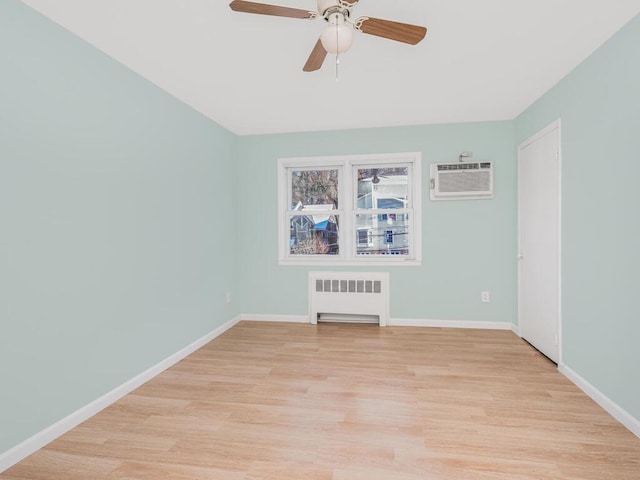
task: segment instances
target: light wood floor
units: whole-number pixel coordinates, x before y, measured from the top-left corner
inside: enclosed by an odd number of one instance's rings
[[[534,479],[640,479],[640,440],[621,426],[558,372],[556,367],[511,332],[342,325],[271,324],[243,322],[197,352],[0,476],[1,480],[95,480],[99,479],[158,480],[216,479],[233,480],[317,480]]]

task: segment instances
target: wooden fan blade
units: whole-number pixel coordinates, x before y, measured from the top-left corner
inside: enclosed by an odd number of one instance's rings
[[[317,13],[305,10],[279,6],[240,0],[234,0],[229,5],[231,9],[237,12],[249,13],[293,18],[308,19],[316,18]]]
[[[316,44],[309,57],[304,67],[303,66],[303,71],[308,72],[316,71],[321,68],[326,57],[328,52],[327,52],[322,44],[321,40],[319,39]]]
[[[362,17],[356,21],[356,28],[364,33],[389,39],[413,45],[415,45],[425,38],[427,31],[425,27],[396,22],[374,18]]]

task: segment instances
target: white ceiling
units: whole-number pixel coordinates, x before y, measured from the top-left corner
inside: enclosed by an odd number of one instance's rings
[[[232,12],[226,0],[23,0],[24,2],[226,128],[239,135],[403,125],[513,119],[640,12],[640,0],[362,0],[353,10],[353,17],[368,16],[427,26],[429,31],[425,40],[416,47],[358,33],[352,49],[341,58],[339,83],[335,79],[335,64],[329,55],[322,70],[309,74],[301,70],[325,24],[322,20],[302,20]],[[269,0],[264,3],[316,10],[315,0]]]

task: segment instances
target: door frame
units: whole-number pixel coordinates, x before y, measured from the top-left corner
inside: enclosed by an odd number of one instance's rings
[[[521,221],[522,217],[520,196],[522,179],[520,173],[521,152],[525,148],[533,143],[549,134],[554,130],[557,130],[558,140],[558,197],[557,201],[558,209],[558,310],[558,330],[556,333],[557,337],[558,357],[558,368],[563,364],[562,318],[562,136],[561,119],[558,118],[536,133],[518,145],[517,164],[517,256],[516,260],[517,264],[517,295],[518,335],[522,338],[520,328],[520,324],[522,316],[521,305],[522,286],[520,261],[521,259]]]

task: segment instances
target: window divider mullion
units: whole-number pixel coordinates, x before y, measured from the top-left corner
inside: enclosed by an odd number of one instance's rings
[[[352,212],[354,208],[353,201],[353,189],[352,170],[351,163],[346,159],[342,169],[343,179],[343,183],[341,191],[342,195],[342,206],[345,213],[343,217],[343,226],[344,224],[342,239],[344,248],[345,258],[348,260],[353,260],[355,252],[354,242],[355,242],[353,225],[354,225]]]

